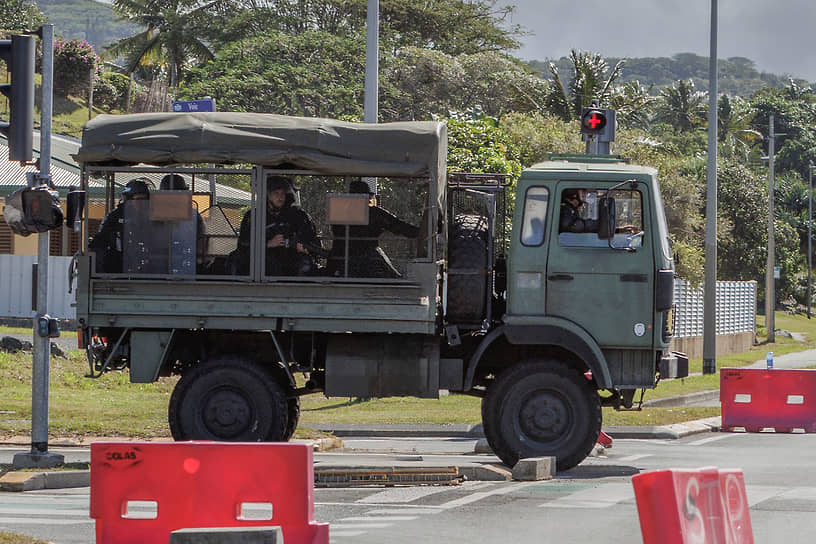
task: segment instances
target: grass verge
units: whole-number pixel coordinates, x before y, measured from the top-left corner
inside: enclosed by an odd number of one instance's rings
[[[127,372],[110,372],[95,380],[84,377],[88,369],[83,351],[71,351],[69,359],[52,358],[50,373],[49,430],[53,437],[125,437],[143,439],[168,438],[167,407],[176,378],[163,378],[152,384],[131,384]],[[451,394],[437,399],[419,399],[411,397],[398,397],[361,401],[312,395],[301,398],[301,424],[295,438],[314,438],[322,435],[307,428],[310,423],[408,423],[475,424],[480,422],[481,400],[475,397]],[[31,353],[10,354],[0,352],[0,385],[4,393],[0,402],[0,436],[30,435],[31,401]],[[799,341],[777,334],[775,343],[767,343],[762,327],[758,328],[758,344],[747,352],[717,358],[718,367],[741,367],[763,358],[767,350],[778,355],[816,348],[816,320],[777,312],[776,327],[804,334],[806,341]],[[719,415],[719,407],[687,408],[647,407],[640,411],[616,411],[604,408],[604,425],[664,425]],[[719,373],[711,375],[694,375],[684,379],[663,381],[656,389],[645,392],[646,400],[719,388]],[[701,372],[702,360],[692,360],[690,364],[692,374]],[[0,336],[9,333],[9,329],[0,327]]]

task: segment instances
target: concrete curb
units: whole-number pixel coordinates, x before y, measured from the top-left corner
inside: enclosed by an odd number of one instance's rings
[[[670,397],[656,399],[644,401],[643,407],[664,407],[685,406],[699,402],[719,399],[719,390],[710,390]]]
[[[483,425],[443,425],[419,424],[308,424],[309,428],[323,432],[328,432],[339,437],[355,437],[364,438],[377,437],[388,438],[411,437],[426,437],[430,438],[439,437],[484,439]],[[719,416],[699,421],[706,422],[717,419],[716,425],[701,423],[697,421],[660,426],[607,426],[602,429],[613,438],[666,439],[675,439],[692,434],[712,431],[719,428]]]
[[[45,489],[55,489],[79,487],[86,487],[90,485],[90,470],[64,470],[66,471],[43,472],[8,472],[0,478],[0,491],[18,492]]]

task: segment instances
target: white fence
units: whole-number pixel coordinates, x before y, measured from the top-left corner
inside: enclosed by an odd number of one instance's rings
[[[718,281],[716,297],[716,334],[720,335],[755,332],[755,319],[757,304],[757,285],[755,281]],[[702,288],[691,287],[686,281],[677,279],[675,283],[674,302],[675,306],[673,327],[675,338],[698,337],[703,336],[704,292]]]
[[[0,255],[0,317],[19,318],[29,318],[34,316],[36,312],[32,310],[32,265],[37,262],[37,257],[33,255]],[[76,315],[75,308],[71,306],[75,300],[74,292],[68,294],[68,271],[72,257],[61,257],[51,256],[48,261],[49,273],[49,279],[47,288],[48,296],[48,312],[50,316],[62,319],[75,319]]]

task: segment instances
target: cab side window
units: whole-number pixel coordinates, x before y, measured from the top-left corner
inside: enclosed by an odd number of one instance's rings
[[[528,246],[538,246],[542,244],[544,240],[545,230],[545,225],[547,214],[547,208],[549,200],[549,192],[547,188],[543,187],[532,187],[527,190],[525,196],[524,209],[523,213],[521,239],[522,244]]]

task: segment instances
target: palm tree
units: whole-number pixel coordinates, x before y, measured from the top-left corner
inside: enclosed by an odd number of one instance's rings
[[[692,79],[678,81],[673,85],[661,91],[657,114],[657,121],[668,123],[677,130],[684,132],[699,126],[705,118],[706,110],[706,93],[696,91]]]
[[[733,156],[739,153],[743,160],[747,160],[748,155],[755,145],[762,141],[763,135],[750,127],[755,113],[746,102],[738,97],[731,99],[726,95],[722,95],[718,103],[718,141],[724,144],[724,152],[728,155]]]
[[[619,61],[610,71],[607,63],[600,54],[580,51],[573,49],[570,54],[570,61],[572,65],[573,77],[568,86],[569,93],[561,78],[558,68],[553,62],[549,62],[549,68],[553,78],[550,82],[550,86],[545,105],[548,111],[564,120],[579,119],[583,107],[589,106],[592,100],[598,100],[600,106],[607,105],[612,95],[614,82],[619,76],[624,61]]]
[[[133,23],[146,28],[143,32],[120,40],[107,49],[106,54],[112,57],[124,56],[126,60],[126,69],[129,73],[135,71],[139,65],[149,65],[167,67],[170,73],[170,87],[177,87],[179,78],[190,62],[200,63],[213,57],[213,52],[202,39],[204,30],[211,21],[213,17],[235,5],[232,0],[211,0],[205,3],[198,0],[113,0],[112,6],[122,20]]]
[[[650,93],[652,86],[646,87],[638,81],[630,81],[614,88],[612,95],[609,102],[609,106],[616,111],[616,120],[623,126],[634,128],[648,129],[654,113],[654,104],[658,99]]]

